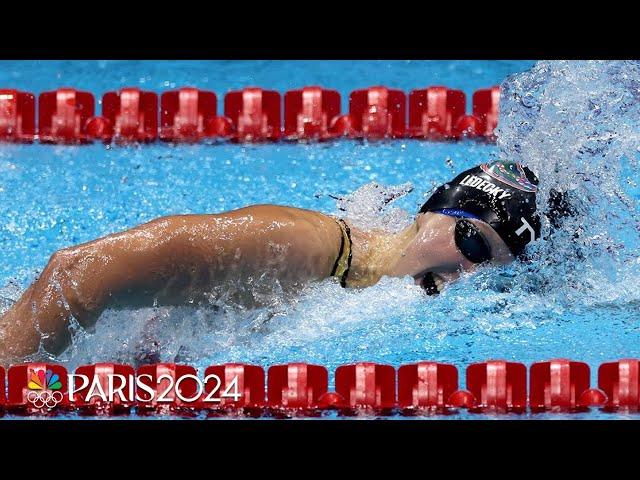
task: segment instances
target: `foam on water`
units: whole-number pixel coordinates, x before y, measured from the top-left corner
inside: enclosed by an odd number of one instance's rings
[[[413,185],[409,182],[396,186],[385,186],[371,181],[354,192],[344,197],[337,198],[337,207],[341,216],[347,219],[356,227],[367,230],[378,229],[390,232],[397,232],[408,226],[413,219],[409,212],[389,204],[413,191]]]
[[[626,61],[565,61],[561,62],[540,62],[530,71],[509,77],[502,86],[500,126],[497,131],[501,157],[518,160],[530,166],[540,177],[539,209],[544,209],[551,190],[566,192],[576,215],[564,220],[561,230],[553,232],[548,241],[539,242],[533,250],[534,265],[526,281],[542,280],[546,290],[556,292],[557,301],[589,303],[615,301],[637,301],[640,220],[637,202],[637,173],[640,144],[640,62]],[[543,237],[550,233],[550,223],[546,220],[543,224]]]

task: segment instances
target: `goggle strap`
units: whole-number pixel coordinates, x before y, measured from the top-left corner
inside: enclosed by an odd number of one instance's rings
[[[460,218],[469,218],[473,219],[482,220],[479,216],[473,214],[460,209],[450,208],[442,208],[444,209],[433,210],[434,213],[438,213],[443,214],[449,216]]]

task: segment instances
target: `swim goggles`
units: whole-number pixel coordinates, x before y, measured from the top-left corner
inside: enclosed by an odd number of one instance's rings
[[[439,213],[456,218],[455,230],[454,237],[456,246],[463,256],[471,262],[477,264],[491,260],[492,256],[490,247],[485,238],[481,233],[477,226],[467,219],[480,219],[477,216],[459,209],[452,209],[446,208],[444,209],[434,210],[434,213]]]

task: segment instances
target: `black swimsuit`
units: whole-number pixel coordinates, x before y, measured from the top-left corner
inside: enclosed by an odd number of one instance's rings
[[[336,219],[336,221],[340,227],[342,234],[341,244],[338,256],[332,269],[331,276],[334,276],[338,278],[341,286],[346,288],[346,282],[352,259],[352,244],[349,227],[343,219]]]

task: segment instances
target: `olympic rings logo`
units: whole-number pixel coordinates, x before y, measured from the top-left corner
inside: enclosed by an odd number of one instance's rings
[[[27,400],[31,403],[37,408],[42,408],[46,407],[51,409],[57,406],[61,402],[63,398],[63,394],[61,392],[57,391],[46,390],[42,391],[35,391],[31,390],[27,395]]]

